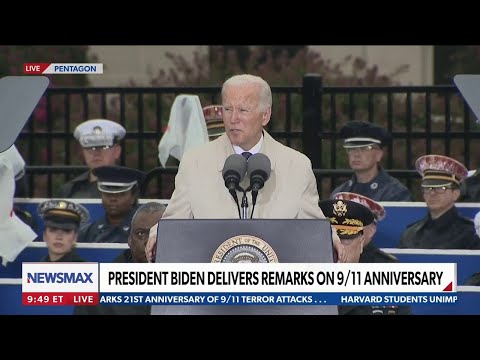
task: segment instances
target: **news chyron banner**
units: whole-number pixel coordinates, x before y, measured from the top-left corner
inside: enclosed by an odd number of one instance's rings
[[[24,263],[22,271],[22,301],[24,305],[168,305],[360,305],[436,304],[457,303],[456,263],[373,263],[369,264],[309,263],[110,263]]]
[[[35,75],[58,74],[103,74],[103,64],[99,63],[24,63],[23,68],[24,74],[29,75]]]

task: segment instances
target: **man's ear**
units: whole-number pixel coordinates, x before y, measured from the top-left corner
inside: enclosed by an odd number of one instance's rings
[[[266,126],[269,122],[271,118],[271,107],[270,107],[265,111],[263,112],[262,117],[262,126]]]
[[[118,144],[117,143],[114,147],[115,154],[114,152],[114,154],[116,159],[119,160],[122,152],[122,147]]]
[[[384,155],[384,149],[381,147],[380,147],[377,153],[376,158],[376,160],[379,164],[382,160]]]
[[[456,202],[458,200],[461,194],[460,188],[456,188],[453,190],[454,200]]]

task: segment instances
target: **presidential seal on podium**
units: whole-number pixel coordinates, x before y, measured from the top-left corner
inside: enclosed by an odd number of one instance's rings
[[[249,235],[238,235],[228,239],[218,246],[212,257],[211,262],[216,263],[279,263],[278,258],[273,248],[265,241],[255,236]]]
[[[334,252],[332,244],[331,225],[329,219],[251,219],[247,221],[236,219],[163,219],[158,223],[156,257],[156,263],[324,263],[334,263]],[[279,304],[262,304],[257,305],[231,304],[194,305],[190,304],[160,305],[152,305],[151,315],[322,315],[338,315],[338,307],[334,305],[312,304],[285,305]],[[240,296],[241,292],[234,294]],[[248,292],[242,294],[248,296]]]

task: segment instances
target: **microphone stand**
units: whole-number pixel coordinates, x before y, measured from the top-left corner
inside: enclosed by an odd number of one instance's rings
[[[246,194],[246,190],[245,192],[244,190],[241,204],[242,210],[242,219],[247,219],[247,215],[248,211],[247,212],[248,206],[248,200]]]
[[[243,219],[247,219],[248,207],[248,200],[246,194],[248,192],[241,187],[239,186],[237,188],[239,191],[243,192],[243,195],[241,203],[241,207],[242,209],[240,218]]]
[[[257,197],[258,193],[258,190],[252,188],[252,185],[251,185],[245,190],[246,192],[251,191],[252,193],[252,202],[253,206],[250,218],[251,219],[253,218],[253,214],[255,207]]]

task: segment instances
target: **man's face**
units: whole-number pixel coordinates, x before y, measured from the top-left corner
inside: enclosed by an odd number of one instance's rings
[[[77,240],[78,232],[73,230],[68,230],[60,229],[55,227],[47,226],[44,231],[43,238],[48,248],[50,254],[55,256],[60,257],[71,251],[74,245]]]
[[[110,147],[104,147],[82,148],[82,150],[86,164],[91,170],[100,166],[110,166],[115,165],[120,157],[121,151],[121,147],[117,144]]]
[[[244,150],[249,150],[260,140],[263,127],[267,125],[271,116],[271,108],[263,109],[260,103],[260,90],[258,85],[251,84],[241,85],[231,85],[225,88],[222,99],[224,108],[223,119],[226,132],[232,144],[239,146]]]
[[[364,235],[362,234],[354,238],[348,239],[342,239],[340,236],[340,240],[345,249],[345,251],[347,255],[347,262],[352,263],[358,263],[361,255],[364,243]]]
[[[382,149],[375,145],[362,146],[364,147],[350,148],[346,149],[348,156],[349,164],[352,170],[357,171],[362,171],[369,170],[377,166],[377,164],[381,161],[383,154]]]
[[[142,212],[137,215],[132,223],[132,225],[128,242],[130,248],[135,262],[141,262],[146,263],[147,261],[145,253],[145,247],[148,240],[150,228],[160,221],[163,211],[155,211],[157,212],[150,213]]]
[[[459,197],[461,192],[457,189],[453,189],[446,187],[422,187],[423,196],[426,203],[430,211],[438,212],[442,212],[447,210],[452,207]]]

